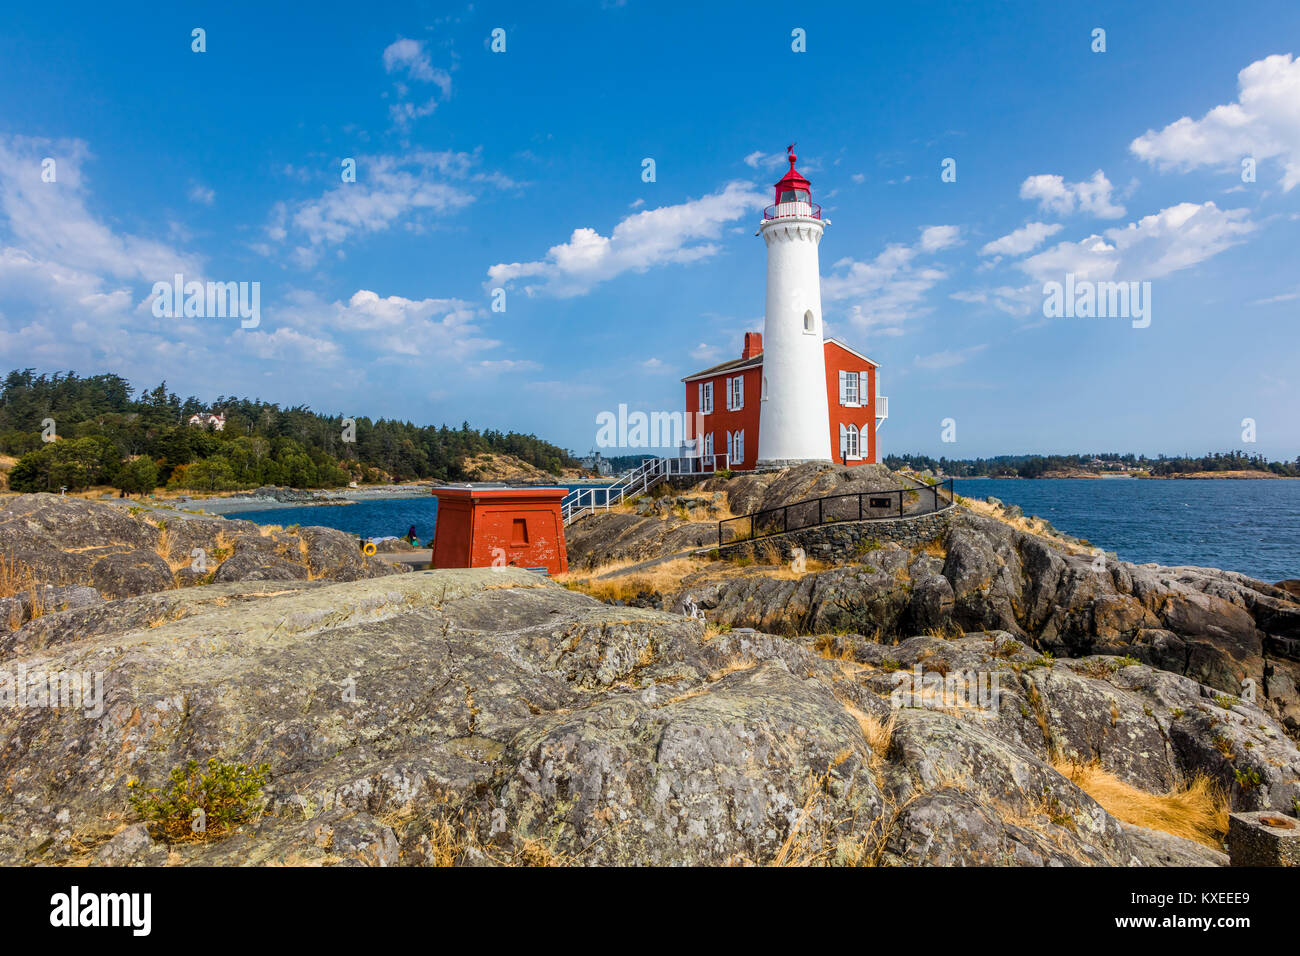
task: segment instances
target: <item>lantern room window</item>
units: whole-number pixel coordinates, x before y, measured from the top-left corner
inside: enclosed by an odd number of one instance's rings
[[[783,190],[780,195],[779,202],[809,202],[809,193],[805,190]]]

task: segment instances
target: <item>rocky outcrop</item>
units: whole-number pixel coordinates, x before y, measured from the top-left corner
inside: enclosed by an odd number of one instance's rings
[[[739,473],[730,478],[715,477],[706,479],[696,486],[701,492],[725,492],[731,512],[738,515],[771,508],[778,508],[790,503],[824,496],[886,491],[902,488],[923,488],[923,483],[891,471],[881,465],[864,465],[852,467],[833,464],[810,464],[767,472]]]
[[[641,516],[628,512],[611,512],[582,519],[565,529],[566,544],[569,566],[573,570],[591,569],[597,566],[614,562],[646,560],[690,550],[711,547],[717,540],[717,521],[690,521],[671,514],[665,518]]]
[[[0,661],[0,682],[58,673],[100,674],[103,708],[41,705],[0,707],[0,862],[132,864],[322,863],[344,865],[544,863],[1156,864],[1185,861],[1197,851],[1122,824],[1055,768],[1061,759],[1093,760],[1137,787],[1161,792],[1205,768],[1232,786],[1233,807],[1287,809],[1295,796],[1300,754],[1268,713],[1244,701],[1225,705],[1196,681],[1141,665],[1048,661],[1004,631],[944,640],[919,636],[893,647],[850,637],[793,639],[738,629],[716,633],[697,620],[651,610],[609,606],[518,569],[421,572],[345,583],[305,581],[214,584],[57,612],[26,625]],[[160,785],[172,768],[209,759],[270,766],[258,815],[221,840],[166,845],[129,809],[128,782]],[[998,676],[1002,690],[993,710],[891,702],[900,674],[913,666],[940,675],[970,670]]]
[[[770,550],[767,562],[788,562],[738,568],[735,561],[716,560],[681,578],[679,585],[637,603],[681,612],[694,605],[715,623],[792,635],[851,631],[891,642],[917,633],[1001,630],[1059,657],[1126,656],[1214,687],[1232,696],[1255,696],[1294,733],[1300,733],[1300,603],[1290,591],[1236,573],[1202,568],[1129,564],[1063,536],[1050,537],[1019,530],[1008,523],[957,508],[928,547],[907,547],[850,535],[857,545],[829,553],[807,553],[839,565],[799,575],[788,574],[789,546],[783,539],[763,539],[748,547],[754,551]],[[639,543],[655,540],[642,525],[630,525],[626,537]],[[584,540],[588,560],[597,552]]]
[[[292,530],[266,528],[247,521],[204,517],[178,511],[144,509],[44,494],[27,494],[14,498],[0,507],[0,555],[30,574],[40,584],[64,589],[35,602],[48,610],[87,602],[87,587],[106,599],[141,595],[199,583],[266,580],[354,580],[403,570],[360,554],[355,538],[337,530],[310,527]],[[29,595],[17,622],[10,616],[11,625],[30,618],[32,601]]]
[[[578,571],[613,562],[646,560],[686,550],[712,547],[718,542],[718,519],[783,506],[790,503],[829,495],[852,495],[904,488],[924,489],[924,484],[894,473],[879,465],[851,467],[826,464],[800,466],[771,472],[741,473],[728,477],[711,477],[698,482],[688,491],[677,493],[664,484],[649,497],[638,499],[631,510],[594,514],[565,528],[569,567]],[[931,509],[929,492],[909,496],[904,505],[908,514]],[[843,504],[844,514],[857,516],[856,501]],[[793,518],[802,524],[816,517],[811,515]]]

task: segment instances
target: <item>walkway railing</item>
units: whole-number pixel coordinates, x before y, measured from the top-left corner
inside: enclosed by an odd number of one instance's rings
[[[607,486],[577,489],[562,500],[562,518],[565,526],[599,510],[608,510],[626,499],[641,495],[668,478],[681,475],[686,476],[706,475],[729,469],[729,454],[705,454],[691,457],[665,457],[648,459]]]
[[[832,523],[917,516],[944,510],[954,502],[953,479],[947,479],[939,484],[910,488],[827,496],[795,502],[781,507],[762,510],[718,522],[718,546],[739,543]],[[908,496],[912,496],[912,507],[908,506]]]
[[[764,221],[782,218],[801,217],[821,219],[821,207],[816,203],[801,200],[783,202],[766,207],[763,214]]]

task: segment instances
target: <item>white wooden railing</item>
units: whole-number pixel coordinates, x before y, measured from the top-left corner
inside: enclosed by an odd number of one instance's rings
[[[576,489],[562,500],[562,517],[565,526],[597,511],[606,511],[627,499],[639,496],[670,477],[712,474],[729,468],[729,454],[706,454],[698,456],[653,458],[648,459],[607,486]]]

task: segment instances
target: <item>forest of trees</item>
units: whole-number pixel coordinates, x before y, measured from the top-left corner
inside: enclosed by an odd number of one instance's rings
[[[527,434],[442,426],[422,426],[386,419],[355,418],[355,441],[344,441],[344,415],[323,415],[303,406],[288,408],[258,400],[223,395],[210,404],[193,397],[182,400],[163,383],[139,393],[122,377],[111,373],[82,377],[73,372],[36,375],[33,369],[10,371],[0,389],[0,452],[19,457],[9,474],[10,487],[17,491],[77,490],[92,485],[110,485],[131,493],[144,493],[160,486],[200,491],[232,490],[267,485],[288,485],[300,488],[336,487],[350,482],[422,479],[462,480],[461,462],[467,457],[489,452],[511,455],[553,474],[577,463],[565,450]],[[186,424],[199,412],[223,412],[226,418],[223,430]]]
[[[892,469],[907,467],[917,470],[941,470],[948,475],[958,477],[1008,477],[1037,478],[1046,472],[1073,469],[1092,471],[1144,471],[1154,476],[1199,472],[1254,470],[1271,472],[1280,476],[1300,477],[1300,456],[1293,462],[1270,461],[1262,455],[1248,455],[1240,450],[1227,453],[1214,453],[1199,457],[1161,455],[1154,458],[1128,453],[1122,454],[1115,452],[1092,455],[1013,456],[1009,455],[987,458],[961,459],[935,458],[923,455],[887,455],[883,464]],[[1094,459],[1100,459],[1101,465],[1095,464]]]

